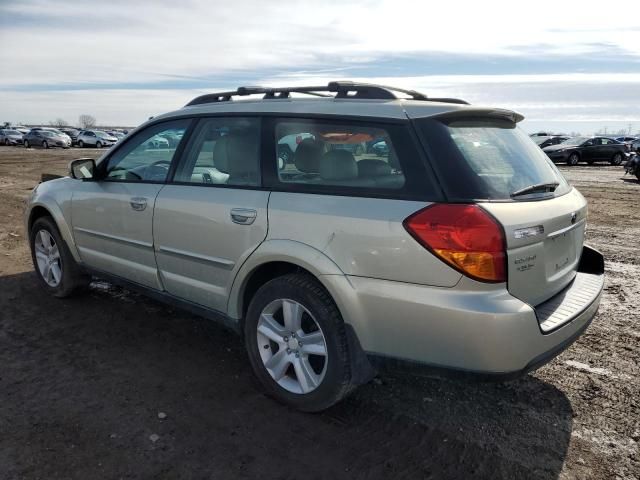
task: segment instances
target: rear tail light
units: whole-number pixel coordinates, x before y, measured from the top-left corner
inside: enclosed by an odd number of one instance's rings
[[[422,245],[443,261],[467,276],[485,282],[506,282],[506,270],[505,235],[502,227],[492,216],[476,205],[458,204],[434,204],[409,216],[403,223],[406,230]]]

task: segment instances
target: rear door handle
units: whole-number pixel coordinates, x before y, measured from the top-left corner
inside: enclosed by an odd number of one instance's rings
[[[146,209],[147,205],[147,199],[143,197],[132,197],[130,200],[130,205],[133,210],[138,211],[142,211]]]
[[[230,214],[231,220],[235,223],[243,225],[251,225],[255,220],[257,215],[257,211],[252,209],[238,208],[232,208]]]

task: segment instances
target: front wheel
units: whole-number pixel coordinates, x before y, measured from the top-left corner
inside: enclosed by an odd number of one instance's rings
[[[571,153],[567,161],[567,164],[571,166],[573,166],[577,165],[580,159],[579,155],[578,154],[574,152],[575,153]]]
[[[55,297],[66,297],[89,284],[90,277],[82,273],[63,239],[55,223],[51,217],[41,217],[34,222],[30,232],[30,243],[33,263],[37,275],[45,289]]]
[[[10,141],[7,139],[5,139],[5,146],[10,146]]]
[[[339,401],[352,390],[351,368],[345,327],[339,311],[327,291],[312,276],[301,274],[289,274],[269,281],[258,290],[250,303],[245,322],[245,343],[253,370],[261,383],[270,395],[282,402],[302,411],[312,412],[324,410]]]
[[[611,160],[611,164],[615,166],[618,166],[622,164],[623,159],[623,155],[619,152],[615,154],[614,154]]]
[[[48,143],[46,142],[48,141],[43,141],[42,143],[42,147],[46,149],[50,148],[49,147]]]
[[[80,148],[84,148],[84,142],[81,140],[80,139],[77,143],[78,147]]]
[[[24,140],[23,144],[25,148],[30,148],[29,142],[26,140]]]
[[[102,149],[102,144],[99,140],[96,144],[96,148],[100,149],[101,147]]]

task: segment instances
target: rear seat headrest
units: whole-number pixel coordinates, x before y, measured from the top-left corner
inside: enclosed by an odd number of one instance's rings
[[[297,146],[294,158],[294,163],[298,171],[305,173],[319,173],[320,161],[324,148],[324,146],[322,142],[309,137],[302,140]]]
[[[360,177],[376,177],[388,175],[392,173],[392,169],[390,165],[383,160],[375,159],[364,159],[357,162],[358,173]]]
[[[352,153],[346,150],[336,149],[328,152],[323,156],[320,165],[320,177],[325,180],[350,180],[358,177],[358,172],[357,163]]]

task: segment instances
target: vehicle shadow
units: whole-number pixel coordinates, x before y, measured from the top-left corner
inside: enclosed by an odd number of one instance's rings
[[[573,411],[564,393],[532,376],[509,383],[475,383],[393,374],[368,384],[340,404],[321,414],[304,414],[288,409],[264,396],[253,379],[241,341],[231,333],[203,320],[104,283],[96,283],[87,294],[62,301],[43,294],[31,272],[0,277],[0,377],[0,469],[10,478],[38,477],[109,478],[365,478],[558,478],[571,436]]]

